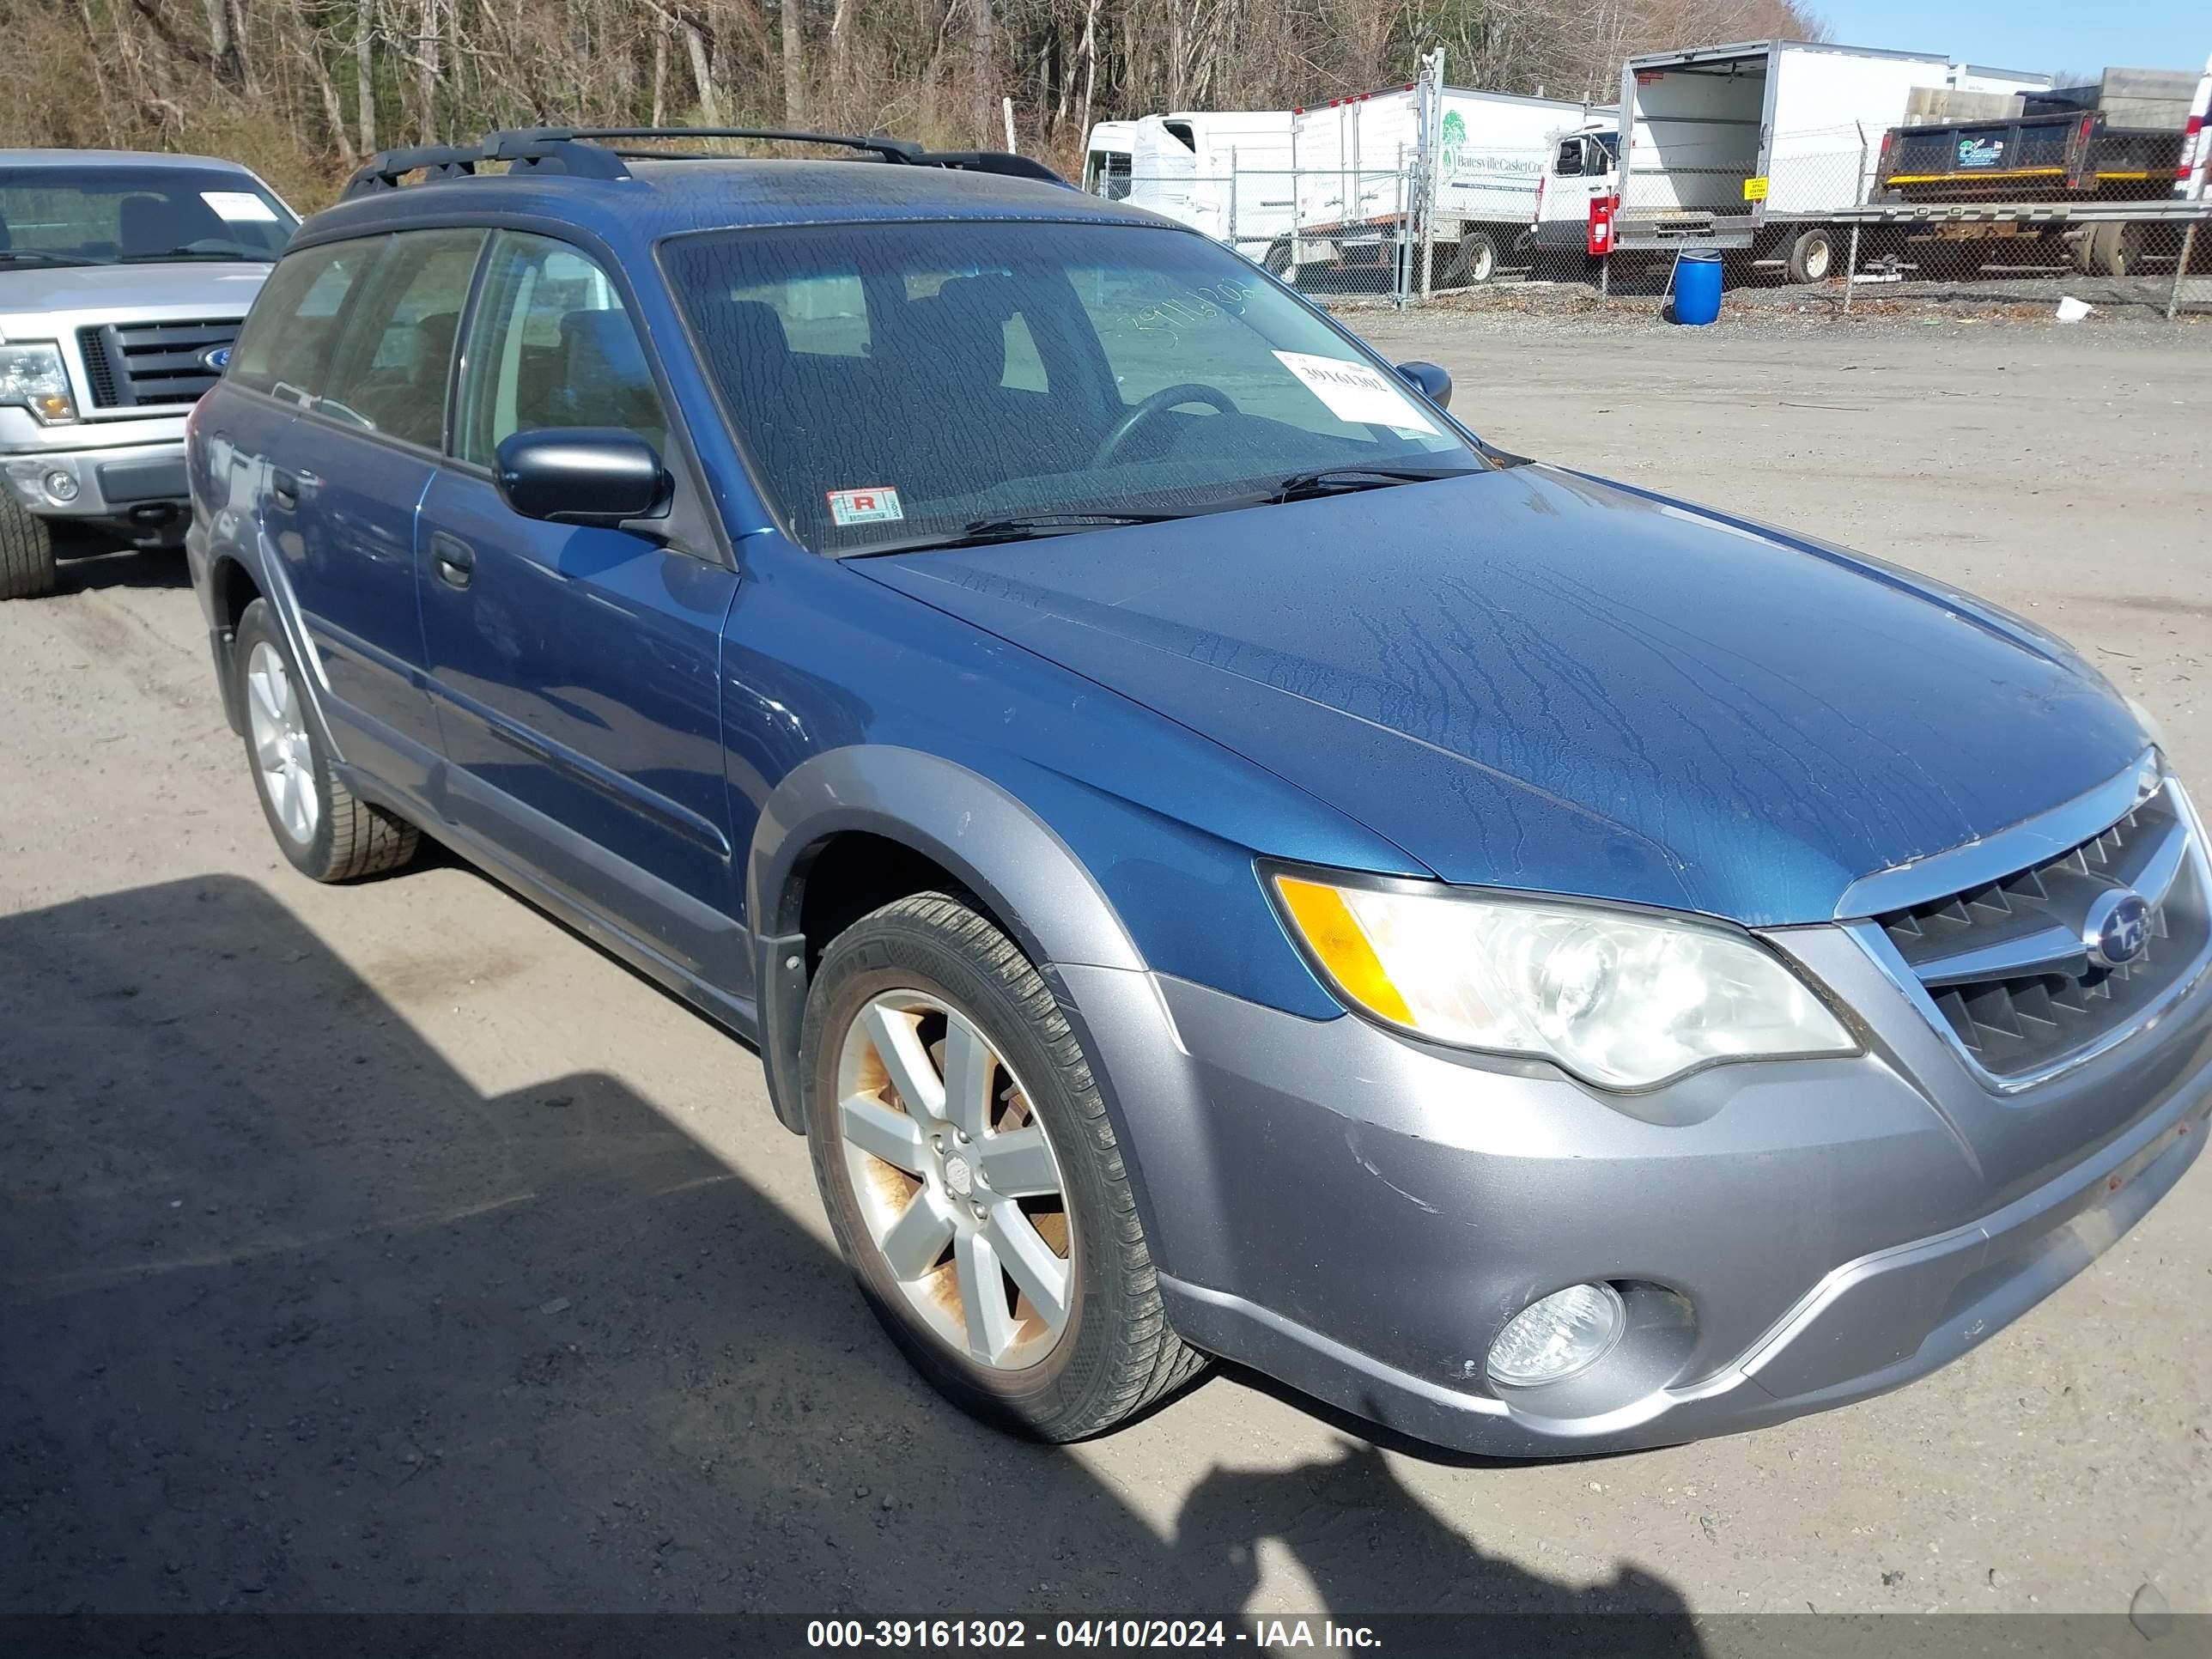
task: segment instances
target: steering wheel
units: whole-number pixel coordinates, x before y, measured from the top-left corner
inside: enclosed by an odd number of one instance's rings
[[[1138,428],[1167,410],[1188,404],[1204,404],[1224,415],[1241,412],[1232,399],[1219,389],[1200,383],[1178,383],[1149,395],[1121,417],[1103,437],[1087,465],[1092,469],[1102,467],[1115,458]]]

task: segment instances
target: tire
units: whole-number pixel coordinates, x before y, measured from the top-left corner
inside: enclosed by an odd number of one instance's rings
[[[1802,285],[1816,284],[1828,280],[1836,262],[1836,248],[1832,233],[1822,228],[1813,228],[1801,232],[1791,244],[1785,267],[1790,282]]]
[[[56,579],[56,560],[51,530],[46,522],[12,501],[0,501],[0,600],[42,597],[52,592]]]
[[[1499,258],[1495,243],[1488,234],[1478,232],[1466,234],[1456,246],[1445,273],[1448,286],[1476,286],[1488,282],[1496,274]]]
[[[1015,944],[961,898],[932,891],[899,900],[869,915],[830,944],[810,988],[801,1034],[807,1130],[815,1174],[837,1242],[878,1320],[915,1368],[956,1406],[988,1421],[1050,1443],[1071,1442],[1108,1431],[1192,1380],[1206,1362],[1169,1328],[1127,1170],[1086,1057],[1051,992]],[[967,1113],[945,1102],[946,1071],[983,1079]],[[897,1050],[923,1108],[915,1112],[884,1053]],[[1004,1262],[1038,1261],[1025,1278]]]
[[[301,676],[265,599],[249,604],[236,629],[232,653],[240,706],[246,716],[246,751],[264,815],[280,849],[299,872],[319,882],[340,883],[394,872],[412,860],[420,842],[417,829],[396,816],[356,798],[333,775],[305,708]]]
[[[2095,225],[2084,240],[2090,274],[2118,279],[2140,273],[2143,255],[2143,228],[2141,224],[2114,221]]]
[[[1291,267],[1291,252],[1288,242],[1279,240],[1270,244],[1263,258],[1263,267],[1268,274],[1280,278],[1286,277]]]

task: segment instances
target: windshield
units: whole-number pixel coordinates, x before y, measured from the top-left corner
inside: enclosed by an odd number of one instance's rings
[[[676,238],[665,246],[664,261],[740,434],[793,533],[815,550],[844,555],[957,536],[1012,519],[1179,516],[1281,498],[1304,474],[1381,469],[1417,477],[1485,467],[1483,458],[1397,378],[1248,264],[1202,235],[1138,226],[939,222],[725,231]]]
[[[0,269],[28,264],[68,264],[210,260],[274,261],[296,228],[298,221],[250,175],[231,169],[124,164],[0,168]]]

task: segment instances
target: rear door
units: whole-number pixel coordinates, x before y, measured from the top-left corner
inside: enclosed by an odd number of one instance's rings
[[[430,680],[449,761],[450,816],[679,967],[723,985],[745,982],[738,877],[733,872],[718,683],[721,631],[738,579],[706,527],[711,522],[620,284],[581,248],[542,236],[501,231],[492,245],[465,344],[449,459],[427,484],[416,576]],[[665,544],[623,531],[525,520],[507,508],[491,477],[498,443],[518,430],[584,427],[627,428],[652,442],[678,480]]]
[[[422,679],[422,632],[414,575],[416,509],[437,469],[458,317],[465,303],[487,233],[474,228],[410,231],[342,246],[334,265],[351,270],[327,325],[334,334],[307,386],[276,385],[302,406],[268,473],[269,520],[326,690],[323,701],[340,754],[396,787],[422,793],[436,763],[439,728]]]

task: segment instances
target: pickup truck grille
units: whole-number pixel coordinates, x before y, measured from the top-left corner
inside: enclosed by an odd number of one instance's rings
[[[1993,882],[1877,918],[1888,940],[1965,1049],[1986,1072],[2009,1079],[2056,1065],[2141,1021],[2212,943],[2212,925],[2187,817],[2169,782],[2096,836],[2056,857]],[[2150,916],[2141,952],[2117,966],[2100,966],[2083,939],[2094,905],[2119,889],[2131,889],[2148,902]]]
[[[113,324],[81,328],[77,335],[94,407],[106,409],[190,405],[213,384],[221,371],[204,362],[207,352],[232,345],[241,325],[235,318],[204,320]]]

